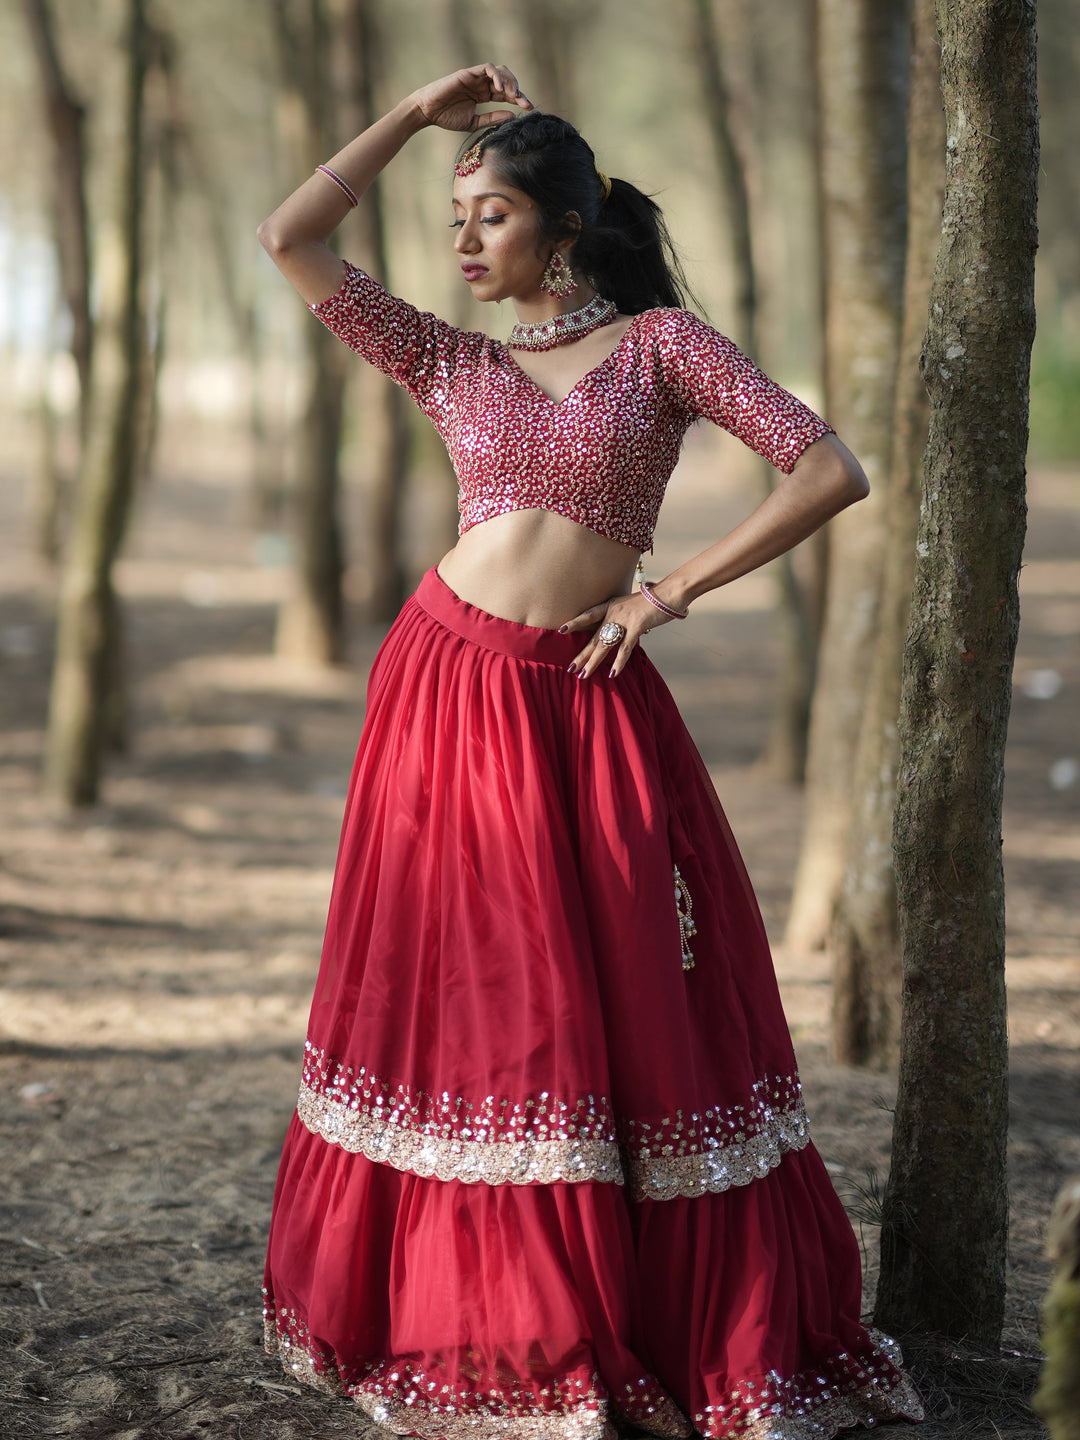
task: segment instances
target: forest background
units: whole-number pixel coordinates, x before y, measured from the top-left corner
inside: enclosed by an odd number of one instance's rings
[[[0,3],[0,632],[5,966],[0,1051],[11,1090],[9,1191],[1,1214],[12,1263],[3,1280],[19,1378],[0,1400],[0,1434],[300,1433],[323,1401],[287,1391],[258,1358],[253,1281],[325,904],[344,781],[371,655],[400,598],[454,541],[454,486],[436,438],[378,376],[340,359],[253,240],[256,223],[353,129],[426,80],[482,58],[509,64],[537,103],[575,120],[608,174],[629,178],[660,201],[709,320],[749,346],[771,374],[820,407],[826,402],[820,146],[813,5],[786,0],[644,3],[241,3],[156,0],[144,104],[141,304],[149,353],[137,404],[131,523],[115,568],[127,679],[107,727],[104,779],[74,812],[41,797],[55,612],[75,508],[79,390],[52,222],[54,160],[25,5]],[[1051,1195],[1080,1157],[1076,1100],[1080,926],[1075,898],[1080,471],[1080,106],[1080,19],[1067,0],[1043,0],[1039,12],[1042,133],[1036,339],[1032,363],[1028,563],[1006,798],[1013,1103],[1009,1303],[990,1396],[964,1346],[926,1351],[922,1378],[946,1434],[1040,1434],[1025,1402],[1039,1355],[1037,1303],[1048,1272],[1040,1254]],[[742,840],[774,941],[819,1139],[864,1238],[872,1292],[895,1080],[888,1043],[860,1069],[838,1064],[825,936],[793,936],[788,905],[804,811],[796,725],[776,719],[794,688],[781,566],[702,603],[694,634],[659,633],[652,653],[672,685]],[[395,159],[380,194],[380,238],[361,215],[338,236],[344,255],[383,263],[392,290],[456,322],[504,336],[511,317],[475,307],[459,279],[448,228],[453,136],[426,130]],[[59,0],[51,7],[62,63],[86,113],[95,309],[106,313],[122,264],[123,4]],[[753,504],[762,476],[739,446],[699,426],[671,488],[649,573],[661,574]],[[317,436],[336,423],[323,402],[341,385],[340,469],[329,492]],[[736,213],[740,179],[752,228],[755,294],[748,299]],[[809,545],[793,570],[811,614],[823,557]],[[303,525],[340,482],[340,532]],[[340,539],[344,610],[319,602]]]

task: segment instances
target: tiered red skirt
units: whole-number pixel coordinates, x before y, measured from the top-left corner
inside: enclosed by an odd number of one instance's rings
[[[665,685],[640,647],[618,679],[577,680],[565,670],[583,640],[496,618],[458,598],[432,568],[394,622],[372,666],[365,720],[347,803],[297,1110],[288,1133],[276,1191],[266,1271],[267,1344],[300,1379],[353,1397],[369,1415],[400,1435],[602,1440],[621,1417],[657,1434],[823,1439],[850,1425],[922,1413],[894,1342],[860,1325],[860,1261],[856,1239],[809,1137],[797,1073],[759,909],[711,782]]]

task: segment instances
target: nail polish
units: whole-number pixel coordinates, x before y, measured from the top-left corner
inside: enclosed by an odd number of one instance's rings
[[[568,624],[564,624],[558,627],[558,634],[564,634],[568,632]]]
[[[573,676],[576,672],[576,664],[572,661],[567,667],[567,672]]]

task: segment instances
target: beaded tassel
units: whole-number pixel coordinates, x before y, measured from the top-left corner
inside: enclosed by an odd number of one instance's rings
[[[691,971],[696,963],[688,942],[697,932],[697,928],[692,918],[692,903],[689,891],[677,865],[673,867],[674,881],[674,891],[680,930],[682,953],[682,966],[684,971]]]

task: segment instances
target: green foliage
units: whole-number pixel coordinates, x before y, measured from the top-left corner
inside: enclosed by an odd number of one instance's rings
[[[1032,357],[1030,426],[1030,458],[1035,461],[1080,461],[1080,344],[1071,345],[1059,336],[1051,335],[1037,340]]]

